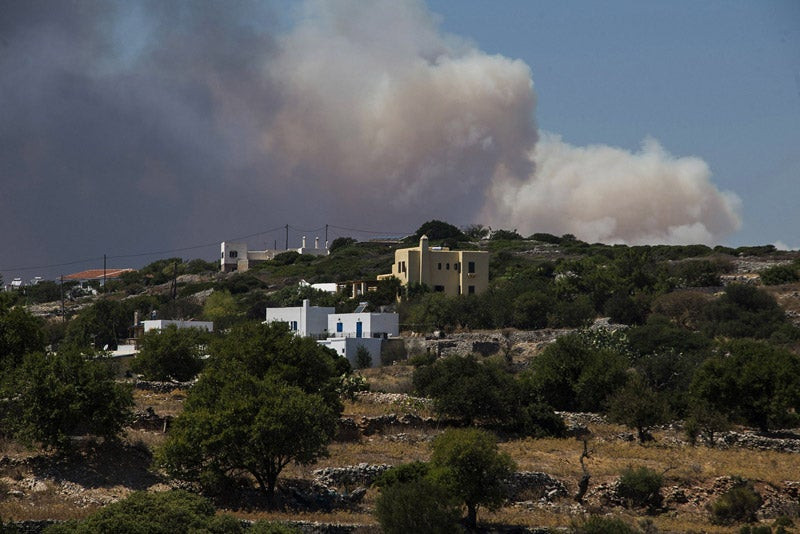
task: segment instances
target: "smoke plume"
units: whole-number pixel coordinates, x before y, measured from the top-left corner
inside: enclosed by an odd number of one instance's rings
[[[713,185],[707,164],[697,158],[673,157],[651,140],[636,154],[605,146],[573,147],[548,134],[540,143],[535,118],[536,97],[531,70],[523,61],[485,53],[466,40],[443,33],[425,5],[416,1],[309,1],[287,28],[264,2],[45,2],[37,0],[8,0],[0,18],[0,160],[3,188],[0,194],[0,226],[11,229],[0,236],[0,250],[16,252],[0,259],[0,268],[21,261],[34,264],[197,243],[290,222],[308,226],[329,223],[364,228],[413,230],[423,221],[437,217],[461,225],[475,222],[527,232],[572,233],[583,239],[633,243],[715,241],[738,228],[738,200]]]

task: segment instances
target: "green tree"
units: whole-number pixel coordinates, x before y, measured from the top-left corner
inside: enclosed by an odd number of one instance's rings
[[[466,239],[461,230],[451,224],[438,220],[431,220],[422,224],[411,238],[411,242],[418,242],[424,234],[431,240],[455,239],[460,240]]]
[[[230,291],[225,290],[221,291],[214,291],[206,300],[203,310],[203,316],[209,320],[217,322],[226,320],[229,321],[238,314],[238,307]]]
[[[10,372],[20,364],[24,355],[30,352],[44,351],[45,346],[45,337],[42,331],[42,322],[20,306],[11,307],[7,299],[0,298],[0,373],[10,377]]]
[[[170,380],[187,381],[195,377],[202,368],[203,348],[209,337],[205,331],[194,328],[179,329],[176,325],[169,325],[161,331],[155,330],[145,333],[140,340],[140,351],[132,363],[132,370],[143,375],[150,380]]]
[[[369,352],[363,345],[359,345],[356,351],[355,358],[357,367],[360,369],[368,368],[372,366],[372,358]]]
[[[212,345],[212,357],[206,369],[187,397],[183,413],[176,420],[165,444],[159,453],[160,462],[172,476],[197,482],[209,489],[223,481],[245,474],[252,476],[268,500],[273,501],[276,482],[281,470],[291,462],[309,464],[326,454],[328,444],[334,435],[341,407],[337,387],[343,372],[350,368],[345,361],[312,340],[293,336],[283,324],[245,324],[236,328],[225,338]]]
[[[91,347],[98,350],[107,348],[112,350],[116,348],[118,339],[128,337],[128,330],[133,321],[133,307],[124,302],[107,298],[101,298],[70,321],[67,329],[65,341],[71,345],[79,347]]]
[[[462,531],[458,524],[459,512],[457,502],[445,487],[428,477],[420,477],[409,480],[383,485],[375,503],[375,513],[383,531],[387,534],[404,534],[414,532],[436,534],[450,534]]]
[[[755,338],[769,338],[772,333],[787,322],[784,313],[773,296],[760,289],[752,286],[740,284],[733,284],[726,287],[725,294],[705,307],[701,326],[710,337],[721,336],[736,338],[750,337]]]
[[[432,442],[431,476],[445,487],[454,496],[461,500],[467,507],[467,526],[473,530],[477,527],[477,508],[482,505],[492,510],[498,508],[506,498],[507,490],[504,481],[516,469],[516,465],[509,455],[499,452],[494,434],[481,430],[472,428],[464,429],[448,429]]]
[[[340,237],[333,240],[329,247],[329,251],[332,255],[337,249],[342,249],[348,246],[356,243],[356,240],[350,237]]]
[[[111,439],[117,436],[128,419],[133,402],[130,389],[114,381],[114,373],[110,363],[101,359],[88,359],[76,349],[68,349],[56,354],[31,353],[25,356],[21,371],[18,375],[16,387],[19,393],[15,409],[16,419],[11,423],[20,437],[40,443],[45,446],[63,449],[68,447],[71,436],[89,434]]]
[[[626,371],[629,365],[628,358],[617,350],[611,348],[595,347],[584,336],[574,333],[560,337],[532,361],[530,371],[523,374],[523,379],[531,390],[538,392],[538,397],[558,410],[575,411],[601,411],[605,406],[606,399],[626,382]]]
[[[642,377],[637,373],[633,373],[625,385],[611,396],[609,403],[608,416],[611,421],[623,424],[636,430],[639,442],[643,443],[650,437],[649,430],[655,425],[667,422],[669,417],[666,401],[648,386]]]
[[[467,425],[479,420],[485,423],[502,423],[508,421],[512,416],[517,400],[515,380],[496,361],[480,361],[473,355],[464,357],[455,355],[437,360],[433,364],[419,367],[414,371],[413,382],[416,389],[421,395],[432,397],[437,411],[441,414],[461,418]]]
[[[723,345],[719,354],[705,361],[694,374],[690,390],[693,398],[706,404],[717,412],[728,413],[734,421],[758,427],[762,431],[796,424],[800,410],[800,358],[791,352],[762,342],[750,340],[736,340]]]
[[[617,492],[620,497],[625,500],[628,505],[634,507],[646,506],[651,509],[661,506],[662,498],[660,492],[663,482],[663,476],[651,469],[643,466],[634,468],[630,467],[623,470],[619,480]]]

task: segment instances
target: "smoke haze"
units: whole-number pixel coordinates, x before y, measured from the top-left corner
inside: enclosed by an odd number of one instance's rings
[[[636,154],[607,146],[573,147],[551,134],[540,139],[534,118],[536,99],[531,68],[522,61],[485,53],[465,40],[441,32],[435,18],[421,2],[306,2],[290,29],[281,27],[269,4],[261,2],[41,2],[23,0],[6,2],[0,22],[0,180],[0,220],[3,230],[0,268],[165,247],[179,247],[292,222],[309,226],[330,223],[366,228],[411,230],[432,217],[462,225],[474,222],[531,232],[572,233],[588,242],[716,242],[740,226],[739,200],[714,186],[708,166],[698,157],[672,157],[656,140],[647,140]]]

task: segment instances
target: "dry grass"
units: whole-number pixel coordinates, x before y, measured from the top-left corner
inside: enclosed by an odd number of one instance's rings
[[[412,382],[412,378],[414,367],[409,365],[395,365],[383,367],[365,369],[361,371],[368,381],[370,385],[370,390],[375,391],[391,393],[411,393],[413,389]]]
[[[186,391],[180,389],[176,389],[168,393],[162,393],[150,391],[134,389],[133,394],[135,409],[140,410],[151,408],[158,414],[162,416],[175,416],[180,414],[183,409],[183,402],[186,397]]]

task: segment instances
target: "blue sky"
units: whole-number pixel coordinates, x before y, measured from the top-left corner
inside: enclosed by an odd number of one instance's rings
[[[113,258],[110,267],[136,267],[165,256],[217,258],[219,241],[247,236],[253,249],[283,240],[282,226],[294,227],[290,245],[299,246],[300,235],[319,236],[326,223],[338,228],[329,236],[367,237],[412,231],[434,217],[460,225],[477,223],[529,232],[573,233],[582,239],[632,243],[701,242],[734,246],[773,243],[800,249],[800,1],[428,1],[194,1],[126,0],[90,1],[6,0],[0,22],[0,271],[4,279],[51,276],[99,266],[104,253]]]
[[[736,193],[742,199],[742,228],[726,240],[731,245],[781,242],[795,249],[800,247],[800,53],[800,1],[622,1],[597,2],[579,1],[549,2],[512,1],[494,2],[469,1],[457,2],[433,0],[428,5],[440,18],[441,29],[473,40],[484,51],[524,60],[531,68],[538,99],[536,115],[541,129],[561,134],[566,142],[581,145],[600,143],[635,150],[646,135],[656,138],[675,156],[697,156],[709,163],[715,185]]]

